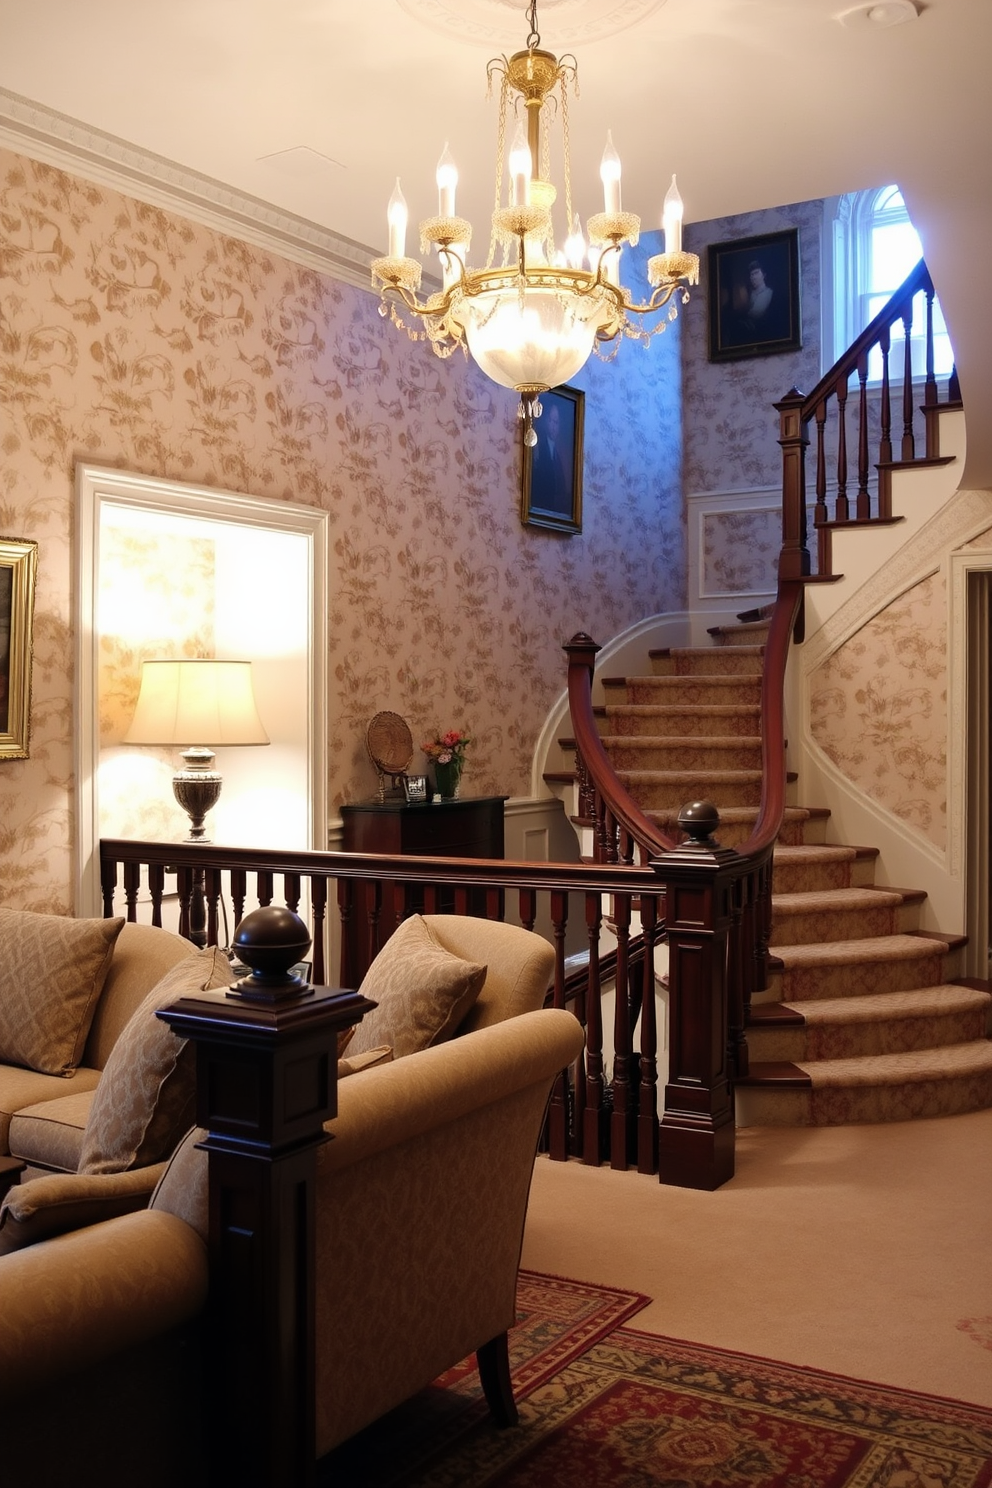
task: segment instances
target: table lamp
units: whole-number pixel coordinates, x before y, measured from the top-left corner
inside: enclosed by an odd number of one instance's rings
[[[124,743],[166,746],[186,745],[180,752],[185,765],[172,778],[175,798],[191,818],[189,841],[205,842],[204,818],[220,797],[223,776],[214,767],[214,747],[264,745],[270,742],[260,719],[253,694],[250,662],[212,659],[185,659],[143,661],[139,694],[132,722],[124,738]]]

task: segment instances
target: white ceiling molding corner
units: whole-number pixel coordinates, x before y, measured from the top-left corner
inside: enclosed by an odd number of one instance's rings
[[[218,232],[238,238],[369,292],[372,249],[202,175],[0,87],[0,143],[13,151],[129,195],[167,211],[175,211]]]

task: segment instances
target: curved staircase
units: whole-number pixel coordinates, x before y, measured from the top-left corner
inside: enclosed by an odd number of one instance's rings
[[[957,958],[963,937],[920,930],[925,891],[874,886],[877,849],[825,843],[829,811],[792,803],[787,810],[773,858],[770,986],[753,999],[747,1029],[749,1073],[736,1081],[736,1124],[834,1124],[898,1120],[955,1113],[992,1106],[992,989],[988,983],[958,976]],[[652,652],[650,676],[604,679],[605,705],[598,710],[603,742],[621,782],[646,814],[671,836],[678,836],[677,813],[688,800],[710,799],[720,812],[719,843],[728,847],[745,841],[757,817],[761,789],[759,705],[765,622],[716,629],[713,646]]]

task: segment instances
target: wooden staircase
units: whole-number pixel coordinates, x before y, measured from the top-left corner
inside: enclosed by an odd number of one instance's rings
[[[829,811],[790,802],[773,857],[769,986],[752,999],[747,1030],[749,1069],[735,1083],[737,1123],[802,1125],[894,1120],[948,1114],[992,1106],[992,1043],[988,1038],[992,987],[957,975],[961,938],[919,929],[925,891],[875,886],[876,849],[826,843]],[[652,652],[650,676],[603,679],[605,702],[597,711],[603,742],[620,781],[648,818],[669,836],[678,837],[678,812],[687,801],[711,800],[720,812],[719,844],[736,847],[752,832],[760,799],[760,694],[765,623],[760,621],[715,630],[712,646]]]

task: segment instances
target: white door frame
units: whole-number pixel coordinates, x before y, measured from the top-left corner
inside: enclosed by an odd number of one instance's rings
[[[105,506],[125,507],[301,535],[307,539],[309,575],[308,696],[308,736],[307,740],[308,812],[312,849],[325,850],[327,842],[327,737],[326,714],[328,536],[329,514],[317,509],[86,464],[76,466],[76,533],[77,573],[75,615],[75,902],[77,916],[99,916],[102,912],[99,866],[99,820],[98,779],[99,747],[97,602],[99,593],[101,512]]]

